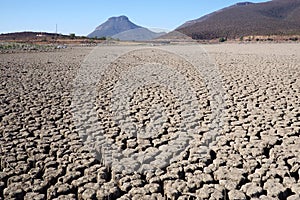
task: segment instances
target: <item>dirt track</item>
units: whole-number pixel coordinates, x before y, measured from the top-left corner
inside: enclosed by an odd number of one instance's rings
[[[224,44],[222,45],[143,47],[133,46],[102,46],[91,52],[92,48],[76,48],[53,52],[0,54],[1,82],[1,105],[0,109],[1,135],[0,199],[55,199],[117,199],[161,199],[165,197],[179,199],[248,199],[253,198],[300,199],[300,98],[300,48],[299,44]]]

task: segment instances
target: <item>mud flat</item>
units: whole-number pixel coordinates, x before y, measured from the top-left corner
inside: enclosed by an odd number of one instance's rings
[[[0,199],[183,199],[300,199],[300,64],[300,44],[223,44],[221,45],[169,45],[156,47],[150,46],[100,46],[96,48],[81,47],[52,52],[0,54],[1,83],[0,90],[1,101],[0,106]]]

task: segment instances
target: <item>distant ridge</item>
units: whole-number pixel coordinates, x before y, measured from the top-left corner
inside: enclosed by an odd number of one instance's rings
[[[225,8],[204,16],[198,19],[189,21],[180,26],[175,30],[187,35],[195,39],[212,39],[224,37],[231,38],[236,38],[253,35],[285,35],[300,34],[300,0],[274,0],[269,2],[261,3],[241,2],[229,7]]]
[[[123,40],[132,41],[146,41],[151,40],[155,38],[159,37],[165,34],[164,32],[162,33],[157,33],[153,32],[146,28],[135,28],[137,29],[133,29],[122,32],[112,36],[112,38]]]
[[[193,40],[193,39],[185,34],[182,33],[177,31],[172,31],[159,37],[154,40],[158,41],[162,41],[177,42],[192,42]]]
[[[38,38],[45,37],[49,37],[64,38],[68,38],[71,36],[59,34],[54,33],[40,32],[24,31],[22,32],[6,33],[0,34],[0,40],[22,40]]]

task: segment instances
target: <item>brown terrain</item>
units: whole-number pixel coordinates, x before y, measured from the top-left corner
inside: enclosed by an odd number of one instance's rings
[[[152,48],[147,45],[102,45],[95,48],[89,47],[75,47],[49,52],[24,52],[0,54],[1,83],[0,88],[0,199],[230,199],[284,199],[293,200],[300,199],[300,95],[300,48],[299,44],[272,44],[167,45]]]
[[[269,2],[256,4],[247,2],[237,4],[184,24],[174,31],[153,41],[143,42],[124,42],[103,38],[99,39],[48,33],[27,32],[0,34],[0,200],[13,199],[53,199],[57,200],[70,199],[78,200],[105,199],[162,199],[216,199],[240,200],[259,199],[299,200],[300,195],[300,45],[298,41],[300,34],[300,0],[274,0]]]

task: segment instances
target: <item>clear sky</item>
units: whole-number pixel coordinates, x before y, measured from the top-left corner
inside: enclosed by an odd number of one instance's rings
[[[217,10],[245,0],[76,0],[0,0],[0,33],[16,32],[21,31],[38,31],[55,32],[57,23],[59,33],[67,34],[74,33],[77,35],[86,35],[94,30],[95,27],[106,21],[108,17],[126,15],[134,23],[149,28],[160,28],[172,30],[187,21],[198,18],[204,15]],[[249,0],[252,2],[264,2],[268,0]]]

